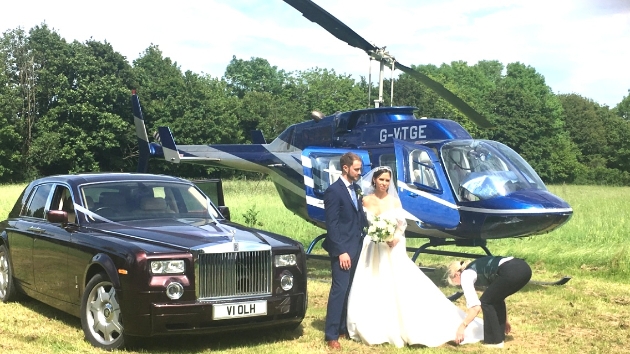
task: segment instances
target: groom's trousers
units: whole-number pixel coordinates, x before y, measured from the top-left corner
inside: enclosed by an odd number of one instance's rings
[[[348,271],[340,268],[339,258],[334,256],[331,260],[332,283],[328,300],[325,327],[325,341],[337,340],[340,334],[347,334],[346,316],[347,314],[347,301],[352,281],[358,260],[358,254],[354,255],[350,255],[351,259],[351,267]]]
[[[527,263],[521,259],[515,258],[502,264],[498,269],[498,277],[489,285],[480,298],[481,306],[483,312],[484,328],[484,342],[488,344],[497,344],[503,342],[505,338],[505,326],[507,318],[505,299],[525,286],[530,280],[532,273],[531,269]]]

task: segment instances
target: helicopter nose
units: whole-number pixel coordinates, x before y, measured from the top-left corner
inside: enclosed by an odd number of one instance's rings
[[[544,190],[529,190],[525,191],[518,191],[506,196],[485,201],[484,207],[502,212],[490,213],[486,216],[481,229],[481,238],[490,238],[517,237],[547,233],[561,226],[571,218],[573,211],[569,204],[560,198]]]
[[[517,191],[508,195],[504,201],[508,202],[514,207],[522,209],[526,209],[539,208],[552,210],[557,209],[570,209],[569,203],[545,190],[525,190],[523,191]]]

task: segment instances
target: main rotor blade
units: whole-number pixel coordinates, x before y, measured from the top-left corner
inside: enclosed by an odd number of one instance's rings
[[[337,38],[352,46],[363,50],[370,55],[370,51],[376,51],[378,48],[371,44],[335,17],[316,4],[309,0],[283,0],[287,3],[302,13],[309,20],[318,24]]]
[[[304,17],[318,24],[339,39],[354,47],[364,50],[368,55],[372,56],[380,49],[371,44],[335,17],[319,6],[310,0],[283,0],[287,3],[302,13]],[[480,127],[487,128],[493,127],[491,123],[466,103],[451,92],[442,85],[425,75],[395,61],[395,68],[407,73],[421,82],[459,110]]]
[[[395,62],[395,68],[400,70],[415,78],[423,84],[438,94],[438,95],[451,104],[479,126],[483,128],[491,128],[493,125],[483,116],[477,112],[465,102],[458,97],[439,83],[422,73],[399,63],[400,62]]]

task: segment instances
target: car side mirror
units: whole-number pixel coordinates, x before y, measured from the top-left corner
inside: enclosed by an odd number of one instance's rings
[[[52,223],[58,223],[67,224],[68,222],[68,214],[66,211],[58,210],[49,210],[47,213],[47,220]]]
[[[225,206],[218,206],[218,208],[219,212],[223,215],[226,220],[231,220],[229,207]]]

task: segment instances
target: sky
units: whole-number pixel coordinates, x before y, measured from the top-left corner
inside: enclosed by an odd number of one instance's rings
[[[471,66],[481,60],[497,60],[504,64],[519,62],[532,67],[542,74],[554,93],[575,93],[612,108],[630,93],[630,0],[318,0],[314,1],[369,42],[379,47],[384,47],[404,66],[449,63],[463,60]],[[341,42],[282,0],[226,0],[132,1],[25,0],[0,3],[0,32],[20,28],[27,30],[44,22],[69,42],[76,40],[83,42],[89,39],[108,42],[131,62],[139,57],[151,44],[158,45],[164,56],[176,61],[181,69],[220,78],[233,56],[246,60],[255,57],[265,58],[270,64],[286,71],[308,70],[315,67],[333,69],[338,74],[349,74],[358,80],[361,76],[368,77],[370,61],[363,51]],[[372,78],[376,82],[378,66],[373,63]]]

